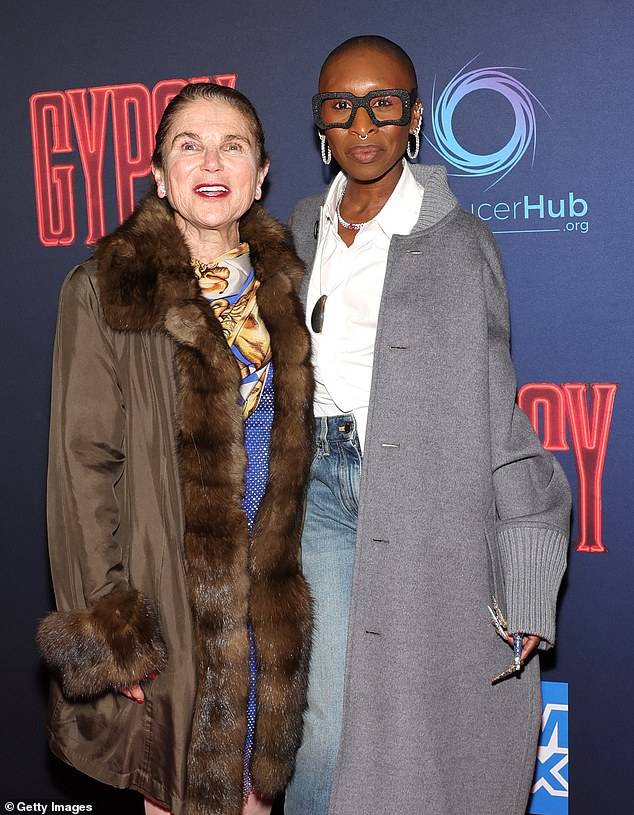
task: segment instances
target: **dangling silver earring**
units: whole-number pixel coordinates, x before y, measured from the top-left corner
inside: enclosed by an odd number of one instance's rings
[[[164,185],[160,185],[158,189],[159,193],[163,195],[167,194],[166,193],[166,188]]]
[[[414,137],[414,147],[415,148],[411,149],[410,142],[408,136],[407,151],[407,155],[410,160],[413,161],[418,157],[420,146],[420,131],[422,123],[422,118],[420,118],[414,132],[408,135]]]
[[[330,147],[324,134],[320,133],[319,132],[319,136],[321,144],[321,154],[322,160],[325,165],[329,165],[331,163],[332,155]]]

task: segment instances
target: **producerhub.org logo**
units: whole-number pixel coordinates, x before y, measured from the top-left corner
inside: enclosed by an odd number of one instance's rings
[[[458,170],[457,176],[499,176],[486,189],[493,186],[512,170],[532,144],[532,159],[535,155],[536,121],[534,102],[547,112],[535,95],[523,84],[506,71],[519,71],[528,69],[505,67],[490,67],[466,71],[472,60],[452,78],[436,100],[436,80],[432,92],[432,125],[434,141],[426,137],[429,142],[445,160]],[[466,149],[457,139],[454,130],[454,115],[459,104],[469,94],[482,89],[499,93],[510,103],[515,119],[513,131],[506,143],[493,152],[486,154],[479,154]]]
[[[535,159],[537,123],[536,108],[540,108],[550,118],[547,110],[534,93],[508,71],[527,71],[529,69],[516,67],[490,67],[470,69],[475,57],[454,76],[438,96],[435,79],[432,90],[431,121],[432,137],[424,137],[447,164],[456,169],[450,175],[461,177],[481,178],[495,176],[485,189],[489,190],[505,178],[524,156],[530,155],[531,167]],[[589,231],[589,201],[576,190],[554,190],[516,188],[489,199],[463,203],[464,208],[486,221],[495,234],[553,233],[584,235]],[[488,91],[500,95],[512,112],[510,129],[491,105],[491,100],[479,107],[475,116],[469,105],[461,105],[467,96],[478,91]],[[464,133],[471,138],[485,138],[487,143],[480,153],[466,147]]]

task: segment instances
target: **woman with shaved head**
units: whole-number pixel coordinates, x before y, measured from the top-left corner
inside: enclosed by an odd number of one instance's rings
[[[449,188],[444,167],[414,164],[419,149],[422,108],[413,62],[398,45],[380,36],[363,36],[342,42],[325,60],[312,106],[325,164],[334,159],[340,168],[327,193],[300,201],[290,219],[298,252],[310,270],[304,289],[316,377],[315,407],[317,436],[302,544],[303,567],[315,602],[316,625],[309,681],[309,704],[295,777],[286,794],[286,815],[401,815],[510,815],[524,813],[533,771],[541,710],[537,648],[551,648],[555,638],[555,600],[566,562],[570,496],[566,478],[515,404],[516,381],[509,353],[509,324],[504,280],[497,246],[483,222],[461,210]]]

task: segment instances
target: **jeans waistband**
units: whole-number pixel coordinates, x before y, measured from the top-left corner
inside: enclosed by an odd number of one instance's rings
[[[315,432],[317,443],[324,443],[336,441],[354,441],[357,437],[357,427],[355,418],[351,413],[338,416],[315,417]]]

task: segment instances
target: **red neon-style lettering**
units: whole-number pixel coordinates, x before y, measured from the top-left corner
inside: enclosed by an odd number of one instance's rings
[[[123,221],[133,210],[135,203],[135,180],[145,178],[150,172],[155,130],[166,106],[186,83],[181,78],[157,83],[151,94],[145,86],[136,83],[130,84],[34,94],[30,101],[35,186],[39,237],[42,244],[48,246],[73,244],[75,236],[74,164],[53,164],[54,155],[74,152],[72,134],[74,124],[85,183],[88,227],[86,243],[93,243],[106,233],[103,171],[107,132],[108,102],[112,105],[113,148],[119,222]],[[210,82],[234,88],[237,80],[237,73],[192,77],[189,82]]]
[[[154,86],[152,94],[153,130],[156,131],[163,113],[169,103],[187,83],[185,80],[179,79],[161,81]],[[235,87],[236,74],[225,74],[227,75],[191,77],[188,81],[190,83],[212,83],[226,85],[230,87]],[[218,81],[218,77],[225,81]]]
[[[163,113],[169,103],[180,91],[185,86],[186,82],[181,79],[174,79],[172,80],[165,80],[158,83],[153,87],[152,96],[153,130],[155,133]]]
[[[65,95],[60,92],[35,93],[30,99],[30,112],[39,239],[44,246],[71,245],[75,238],[73,178],[74,166],[70,164],[53,164],[51,160],[53,155],[72,152],[70,119]]]
[[[106,233],[103,181],[103,169],[109,94],[112,88],[105,86],[90,89],[91,106],[88,108],[86,89],[67,90],[66,94],[70,107],[85,179],[88,232],[85,242],[91,245]]]
[[[540,382],[542,383],[528,383],[519,390],[517,401],[519,406],[529,419],[538,435],[542,436],[543,446],[547,449],[553,451],[564,451],[569,449],[566,438],[566,406],[564,393],[560,387],[553,383]],[[540,434],[540,407],[542,420],[542,434]]]
[[[215,84],[222,85],[233,88],[237,87],[236,86],[237,78],[238,74],[232,73],[230,74],[218,74],[214,76],[214,80]]]
[[[614,383],[600,383],[591,385],[592,397],[592,411],[590,417],[586,395],[587,385],[578,383],[564,383],[562,387],[566,397],[569,424],[577,469],[579,486],[578,497],[578,536],[574,546],[578,552],[602,552],[607,551],[602,539],[602,476],[615,397],[618,385]]]
[[[152,119],[150,108],[150,94],[146,86],[137,83],[127,85],[111,86],[115,170],[118,204],[119,220],[123,221],[134,210],[135,198],[134,179],[146,177],[150,169],[153,140]]]

